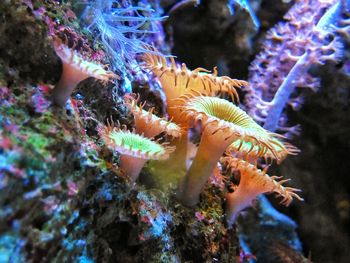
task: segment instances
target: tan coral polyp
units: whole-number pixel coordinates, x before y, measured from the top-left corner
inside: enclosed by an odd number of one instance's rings
[[[71,49],[67,46],[60,41],[62,40],[56,39],[54,41],[54,46],[56,53],[61,59],[63,68],[61,77],[59,81],[52,92],[52,96],[54,103],[60,106],[64,106],[64,105],[79,82],[89,77],[93,77],[100,80],[104,81],[108,81],[114,78],[118,78],[118,76],[112,72],[104,70],[101,65],[96,64],[85,60],[75,51]]]
[[[168,146],[164,144],[160,144],[152,140],[141,135],[135,134],[125,129],[122,130],[109,124],[102,129],[101,128],[100,134],[106,145],[110,148],[120,153],[120,168],[128,175],[132,182],[136,181],[138,177],[140,172],[144,165],[148,160],[164,160],[169,158],[170,153],[174,152],[174,147]],[[154,149],[140,149],[140,146],[144,144],[153,145]],[[129,142],[131,141],[127,142],[131,139],[135,142],[135,147]],[[126,135],[125,138],[122,136]]]
[[[241,149],[245,152],[250,153],[252,157],[258,158],[267,155],[272,158],[279,160],[285,157],[285,155],[293,153],[291,144],[287,147],[280,141],[277,138],[283,137],[281,135],[269,132],[259,125],[248,115],[238,107],[226,100],[214,97],[200,96],[188,95],[190,96],[183,96],[178,100],[183,100],[184,106],[182,106],[183,111],[182,116],[183,118],[193,122],[200,121],[205,125],[212,123],[217,123],[217,129],[229,129],[231,133],[236,135],[232,142],[239,141],[251,144],[251,148],[248,149],[230,144],[229,150],[233,150],[240,151]]]
[[[234,139],[233,133],[228,129],[218,129],[217,123],[213,124],[210,124],[206,126],[202,134],[201,140],[195,157],[192,162],[192,164],[181,184],[177,193],[177,197],[184,205],[192,207],[198,203],[200,194],[210,175],[216,166],[218,161],[226,149],[232,142]]]
[[[203,132],[197,153],[187,174],[179,188],[178,195],[178,199],[184,204],[188,206],[193,206],[198,203],[200,194],[211,172],[222,155],[231,144],[238,139],[252,143],[252,145],[258,148],[258,154],[263,155],[268,149],[276,155],[273,145],[281,143],[273,138],[271,133],[269,133],[257,124],[243,111],[231,103],[225,100],[213,97],[198,96],[194,97],[188,96],[183,96],[182,117],[191,123],[201,122],[203,126]]]
[[[267,168],[264,170],[260,170],[255,166],[237,158],[231,157],[226,157],[221,160],[228,166],[240,172],[240,181],[238,186],[233,193],[228,193],[226,197],[226,211],[228,224],[232,225],[236,219],[240,211],[252,205],[253,199],[254,201],[259,194],[274,192],[283,198],[281,203],[287,206],[292,202],[293,198],[295,198],[301,201],[303,200],[296,192],[300,191],[299,189],[283,186],[282,184],[288,181],[289,179],[277,181],[281,177],[273,176],[269,176],[266,172]]]
[[[143,56],[143,60],[145,61],[145,67],[152,70],[152,72],[156,75],[160,82],[166,95],[168,111],[169,116],[174,119],[175,122],[179,123],[183,123],[181,118],[179,118],[179,114],[178,107],[182,105],[181,101],[174,100],[185,94],[189,94],[193,92],[198,92],[207,95],[214,95],[219,92],[228,93],[237,101],[239,101],[237,90],[235,89],[248,84],[247,82],[242,80],[232,79],[226,76],[221,77],[217,76],[217,70],[214,66],[213,73],[203,68],[197,68],[192,71],[188,69],[186,65],[182,62],[181,66],[176,63],[173,57],[171,57],[168,62],[165,57],[148,53]]]
[[[163,132],[168,135],[174,138],[179,138],[181,135],[181,128],[176,124],[166,120],[165,118],[161,118],[153,114],[154,107],[147,111],[143,110],[144,104],[137,105],[138,99],[137,99],[130,95],[124,96],[124,101],[127,106],[134,116],[136,133],[140,134],[144,134],[145,137],[151,138],[156,136]]]

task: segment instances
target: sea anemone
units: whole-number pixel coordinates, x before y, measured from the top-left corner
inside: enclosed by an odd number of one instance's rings
[[[238,102],[239,98],[236,89],[247,84],[247,82],[242,80],[232,79],[226,76],[218,77],[216,67],[213,68],[213,73],[210,74],[210,71],[203,68],[197,68],[192,71],[188,69],[184,63],[177,65],[173,57],[169,58],[170,62],[163,56],[157,55],[150,53],[143,54],[143,59],[145,68],[150,69],[158,78],[162,86],[166,96],[168,109],[168,114],[178,123],[182,123],[181,118],[178,118],[178,112],[176,106],[180,106],[181,104],[179,100],[174,100],[185,94],[193,93],[193,91],[210,96],[222,92],[228,93],[232,98]]]
[[[121,129],[108,123],[107,125],[100,130],[100,134],[106,145],[114,151],[120,153],[120,167],[130,178],[132,182],[136,181],[140,172],[147,160],[164,160],[168,158],[170,154],[174,151],[174,147],[169,146],[165,143],[161,144],[153,140],[129,131],[124,127]]]
[[[203,130],[201,139],[197,153],[187,174],[179,188],[178,197],[186,206],[194,206],[199,200],[199,196],[213,169],[225,150],[230,149],[230,145],[238,140],[243,141],[252,145],[252,149],[256,150],[256,158],[270,152],[275,159],[279,160],[282,156],[281,151],[277,151],[276,147],[281,150],[286,148],[281,141],[276,138],[276,135],[267,131],[260,126],[242,110],[233,104],[226,100],[214,97],[185,95],[181,97],[183,104],[180,109],[183,118],[189,122],[194,124],[201,122]]]
[[[63,69],[61,77],[59,81],[55,87],[52,93],[52,98],[55,104],[62,106],[66,103],[77,84],[83,80],[87,78],[92,77],[106,82],[112,79],[118,78],[118,76],[112,72],[104,70],[102,66],[95,63],[87,61],[83,58],[75,51],[71,49],[59,39],[55,38],[53,42],[56,53],[60,58],[63,65]]]
[[[290,180],[288,179],[277,181],[282,177],[270,176],[266,173],[268,166],[263,170],[258,169],[257,167],[243,160],[229,156],[231,157],[223,157],[221,160],[227,167],[240,172],[240,180],[239,184],[232,193],[228,193],[226,197],[226,211],[228,224],[232,226],[240,211],[251,205],[253,200],[260,194],[273,192],[282,197],[281,203],[287,206],[292,202],[293,198],[303,201],[303,199],[297,194],[300,190],[295,188],[282,186],[282,184]]]
[[[161,118],[153,114],[154,107],[147,111],[143,109],[146,102],[142,103],[143,104],[138,105],[139,98],[135,98],[135,96],[129,94],[124,96],[124,102],[133,114],[135,122],[135,126],[136,132],[150,138],[158,135],[164,132],[166,134],[174,138],[179,138],[181,135],[181,128],[176,124],[163,118]]]

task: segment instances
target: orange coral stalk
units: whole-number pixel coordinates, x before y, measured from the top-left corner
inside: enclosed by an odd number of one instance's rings
[[[277,181],[282,177],[270,176],[266,173],[267,167],[263,170],[258,169],[255,165],[250,164],[243,160],[232,157],[222,157],[222,162],[232,169],[240,171],[240,183],[233,193],[228,193],[226,197],[227,202],[226,207],[227,220],[230,226],[232,225],[240,211],[251,205],[253,201],[259,194],[275,192],[277,195],[282,197],[281,203],[287,206],[292,202],[293,198],[303,201],[303,200],[296,192],[300,191],[299,189],[288,187],[284,187],[282,184],[290,180],[288,179]]]
[[[142,168],[147,160],[164,160],[168,158],[170,154],[174,151],[174,147],[167,146],[165,143],[161,144],[148,138],[146,138],[141,135],[135,134],[125,129],[120,129],[109,124],[100,130],[100,134],[106,145],[113,150],[119,152],[121,155],[121,159],[120,166],[127,174],[130,178],[132,182],[135,182]]]
[[[62,106],[66,103],[77,84],[83,80],[89,77],[93,77],[100,80],[104,81],[108,81],[114,78],[118,78],[118,76],[112,72],[104,70],[101,65],[96,64],[85,60],[75,51],[69,48],[67,45],[63,44],[61,40],[55,38],[54,42],[54,46],[56,53],[61,59],[63,65],[63,69],[61,77],[58,83],[55,87],[52,94],[53,100],[57,105]]]
[[[219,159],[222,155],[226,149],[232,142],[229,140],[224,140],[231,137],[230,131],[227,129],[217,130],[218,127],[212,125],[208,125],[204,130],[201,139],[196,155],[189,170],[188,171],[183,181],[180,185],[179,190],[177,194],[177,198],[186,206],[193,206],[197,204],[199,200],[199,195],[208,179],[211,173],[216,166]]]

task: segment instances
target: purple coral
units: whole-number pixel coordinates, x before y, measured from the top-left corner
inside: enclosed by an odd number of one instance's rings
[[[271,131],[280,130],[288,132],[294,130],[285,127],[285,118],[281,115],[287,103],[295,109],[299,107],[302,101],[301,97],[294,96],[296,88],[306,87],[316,91],[319,86],[319,79],[310,75],[308,71],[312,65],[319,64],[323,65],[327,61],[338,61],[342,54],[342,45],[338,36],[336,35],[337,27],[342,27],[345,21],[342,17],[346,1],[331,1],[309,0],[296,3],[285,16],[286,22],[281,22],[268,32],[266,41],[263,46],[264,50],[257,57],[253,62],[250,68],[250,77],[249,81],[251,85],[248,89],[247,104],[251,115],[258,121],[264,123],[264,128]]]

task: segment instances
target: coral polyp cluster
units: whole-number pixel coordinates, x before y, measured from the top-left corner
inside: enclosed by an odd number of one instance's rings
[[[201,127],[201,139],[195,155],[185,175],[180,181],[176,195],[178,200],[185,205],[193,208],[200,200],[200,195],[210,176],[215,170],[220,159],[225,152],[256,164],[260,157],[274,159],[279,163],[289,154],[295,154],[299,151],[293,146],[284,142],[284,137],[266,130],[255,122],[250,116],[237,106],[227,100],[215,96],[219,94],[226,93],[232,96],[235,101],[239,102],[238,93],[235,89],[247,84],[247,82],[226,77],[218,77],[216,67],[212,73],[202,68],[198,68],[192,71],[188,70],[185,64],[178,66],[173,57],[169,58],[170,62],[164,57],[147,53],[142,57],[144,61],[144,67],[151,70],[160,82],[166,95],[168,114],[178,123],[189,128]],[[174,154],[176,156],[182,156],[187,147],[188,134],[184,134]],[[265,191],[260,192],[248,191],[247,195],[252,200]],[[259,186],[260,180],[254,181],[255,177],[248,177],[243,180],[251,181],[250,184]],[[186,167],[183,158],[174,158],[180,167]],[[241,211],[238,200],[233,206],[237,207],[237,211]],[[247,202],[242,198],[242,207],[247,207]],[[242,164],[236,169],[245,168]],[[233,220],[227,220],[232,225]],[[246,181],[242,181],[243,186]]]
[[[239,152],[243,144],[250,145],[250,149],[244,149],[251,159],[256,160],[260,157],[268,156],[279,161],[288,154],[291,153],[283,143],[277,139],[278,135],[267,131],[260,126],[242,110],[230,102],[226,100],[214,97],[203,96],[197,93],[197,96],[182,96],[180,100],[184,100],[180,108],[181,114],[190,124],[188,126],[194,126],[200,123],[203,127],[201,139],[196,155],[188,172],[180,187],[178,194],[179,199],[185,204],[191,206],[195,205],[199,200],[199,195],[220,158],[225,151],[230,151],[235,150]],[[229,147],[237,141],[239,141],[239,145],[235,147]]]
[[[345,231],[334,224],[331,231],[326,227],[337,219],[347,223],[350,209],[347,184],[340,184],[345,162],[338,161],[349,152],[349,104],[350,54],[346,52],[350,44],[350,0],[242,1],[212,1],[88,0],[84,1],[30,0],[7,0],[0,3],[0,262],[231,262],[310,262],[301,256],[302,248],[295,229],[300,226],[303,241],[308,238],[320,247],[315,255],[337,240],[337,253],[350,244]],[[298,109],[303,100],[297,89],[306,87],[321,93],[311,95],[303,112],[284,111],[287,105]],[[295,147],[288,136],[297,129],[285,127],[289,121],[303,122],[306,131]],[[247,68],[259,44],[263,43],[262,50]],[[312,231],[322,234],[322,239],[313,239]],[[331,205],[328,217],[325,211],[325,200]],[[282,213],[286,212],[298,221],[298,225]],[[331,257],[321,263],[332,262],[334,249]],[[275,210],[272,205],[280,206],[281,212]],[[281,20],[273,30],[266,30]]]
[[[185,64],[178,65],[173,57],[169,57],[169,61],[165,56],[155,55],[151,53],[147,53],[142,56],[144,63],[144,67],[152,71],[155,75],[161,84],[164,92],[165,92],[169,116],[173,118],[175,122],[181,123],[182,122],[177,111],[177,106],[181,105],[177,99],[183,95],[189,94],[195,91],[207,95],[215,95],[219,93],[228,93],[232,98],[238,102],[239,98],[236,89],[247,84],[247,82],[242,80],[232,79],[226,76],[219,76],[216,67],[213,68],[213,73],[203,68],[197,68],[193,70],[189,70]]]

